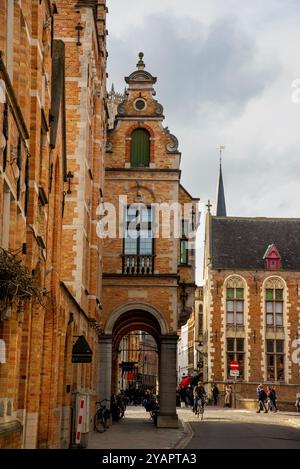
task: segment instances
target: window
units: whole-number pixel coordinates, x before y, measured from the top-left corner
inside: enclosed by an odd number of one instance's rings
[[[3,124],[3,138],[4,142],[3,157],[3,171],[5,171],[7,163],[8,153],[8,141],[9,135],[8,116],[8,105],[6,101],[4,105]]]
[[[148,132],[144,129],[137,129],[132,132],[131,138],[131,144],[130,161],[132,167],[149,167],[150,161],[150,137]]]
[[[9,246],[10,221],[10,213],[11,197],[11,193],[9,188],[7,184],[5,183],[4,182],[3,203],[3,218],[4,222],[2,226],[2,240],[1,244],[2,248],[8,250]]]
[[[181,230],[180,251],[180,264],[187,265],[189,260],[188,251],[189,247],[188,242],[189,226],[189,222],[190,221],[182,219]]]
[[[180,250],[181,252],[180,257],[180,263],[184,265],[188,264],[188,241],[182,239],[180,245]]]
[[[284,374],[285,376],[284,367],[284,340],[267,340],[266,346],[267,350],[267,381],[284,381]]]
[[[203,304],[200,304],[199,307],[199,335],[202,335],[203,333]]]
[[[237,361],[239,364],[239,378],[237,379],[243,380],[244,378],[245,359],[244,340],[243,338],[227,338],[227,378],[230,379],[230,363],[233,361]]]
[[[266,322],[267,326],[272,327],[283,327],[283,288],[267,288],[265,292],[266,310]]]
[[[152,221],[152,211],[151,207],[140,207],[135,205],[127,208],[126,215],[126,227],[124,245],[124,255],[138,255],[151,256],[153,253],[153,244]]]
[[[226,309],[227,311],[227,325],[231,325],[244,326],[244,288],[236,288],[232,287],[227,289]]]
[[[22,148],[21,141],[21,137],[20,133],[18,138],[17,155],[17,165],[19,173],[18,175],[17,184],[17,200],[21,199],[20,198],[21,192],[21,180],[22,174],[21,176],[22,162]]]
[[[143,99],[139,99],[135,101],[135,108],[140,111],[145,109],[146,105],[145,101]]]
[[[13,58],[14,52],[14,7],[15,1],[7,0],[6,5],[7,10],[6,23],[6,32],[7,30],[6,37],[6,66],[11,82],[13,82],[13,74],[14,56]]]
[[[26,217],[28,213],[29,199],[29,160],[28,156],[26,160],[25,173],[25,196],[24,209],[25,215]]]

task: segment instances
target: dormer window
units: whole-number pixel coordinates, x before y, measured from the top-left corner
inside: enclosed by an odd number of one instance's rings
[[[280,270],[281,268],[281,257],[278,250],[274,244],[270,245],[269,245],[265,253],[263,258],[265,262],[265,266],[266,270]]]

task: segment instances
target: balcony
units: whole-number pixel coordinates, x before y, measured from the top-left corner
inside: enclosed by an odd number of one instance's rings
[[[122,255],[122,273],[125,275],[150,275],[154,274],[154,255]]]

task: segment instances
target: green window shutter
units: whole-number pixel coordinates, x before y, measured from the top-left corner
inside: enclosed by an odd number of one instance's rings
[[[150,141],[149,134],[146,130],[142,129],[137,129],[132,133],[131,138],[131,154],[130,159],[132,167],[149,167],[150,161]]]

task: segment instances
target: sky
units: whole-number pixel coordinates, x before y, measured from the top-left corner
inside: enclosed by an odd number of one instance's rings
[[[200,209],[203,213],[208,199],[212,201],[214,214],[218,174],[219,158],[218,147],[223,144],[226,148],[223,155],[223,175],[228,216],[300,217],[299,195],[300,181],[300,0],[225,0],[154,0],[150,3],[143,0],[108,0],[108,62],[109,86],[114,83],[116,90],[123,91],[125,85],[124,78],[135,69],[138,52],[143,51],[147,70],[158,78],[156,99],[164,106],[165,124],[180,142],[179,149],[182,153],[182,183],[192,195],[201,199]]]

